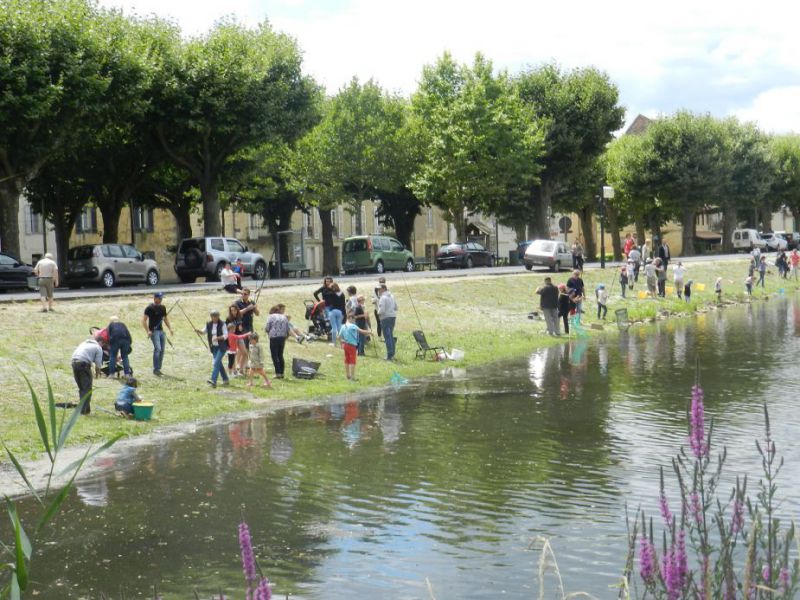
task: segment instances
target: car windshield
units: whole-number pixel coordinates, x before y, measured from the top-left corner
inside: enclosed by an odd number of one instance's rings
[[[180,253],[186,253],[193,249],[205,250],[204,238],[195,238],[193,239],[188,239],[184,240],[181,244]]]
[[[462,248],[463,244],[459,243],[451,243],[446,245],[442,246],[441,250],[457,250]]]
[[[549,253],[553,252],[555,247],[555,243],[551,241],[539,240],[533,242],[532,247],[535,252]]]
[[[69,249],[68,254],[68,260],[84,260],[91,259],[93,256],[94,246],[81,246]]]

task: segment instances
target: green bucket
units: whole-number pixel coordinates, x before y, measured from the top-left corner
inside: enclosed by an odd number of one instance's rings
[[[132,404],[134,415],[135,420],[140,421],[148,421],[151,419],[154,408],[154,404],[150,402],[137,402]]]

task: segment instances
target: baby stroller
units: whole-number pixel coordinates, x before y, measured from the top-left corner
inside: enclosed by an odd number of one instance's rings
[[[306,300],[304,302],[306,310],[305,317],[310,323],[309,328],[309,334],[314,336],[318,339],[330,339],[331,335],[331,325],[325,313],[325,301],[320,301]]]

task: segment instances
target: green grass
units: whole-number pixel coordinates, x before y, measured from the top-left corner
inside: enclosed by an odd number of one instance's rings
[[[367,347],[367,358],[359,358],[356,383],[345,380],[342,351],[320,342],[301,345],[289,340],[285,355],[289,366],[294,356],[322,362],[321,378],[310,381],[273,379],[273,390],[259,387],[245,388],[243,378],[233,379],[231,387],[212,389],[205,383],[210,374],[211,356],[177,308],[169,317],[176,332],[173,348],[167,348],[163,369],[167,376],[159,379],[151,374],[151,346],[139,323],[149,295],[117,298],[57,301],[57,312],[40,314],[38,300],[0,305],[0,409],[3,413],[0,436],[13,450],[31,458],[38,451],[36,427],[22,372],[43,392],[45,367],[53,383],[57,401],[77,401],[77,390],[72,377],[70,358],[75,346],[88,336],[89,326],[104,326],[111,315],[117,315],[128,325],[135,339],[131,362],[140,383],[140,395],[156,403],[155,417],[150,423],[127,421],[96,409],[91,417],[80,419],[71,438],[72,445],[99,442],[119,433],[128,436],[151,433],[158,427],[208,419],[219,415],[309,402],[387,386],[395,370],[408,379],[438,374],[444,364],[415,360],[411,331],[420,327],[411,303],[412,298],[430,344],[465,350],[466,357],[458,366],[473,366],[528,353],[538,347],[560,342],[543,334],[543,322],[527,319],[527,313],[538,308],[538,298],[533,292],[546,274],[522,272],[510,275],[411,280],[406,284],[400,273],[387,278],[400,307],[397,327],[398,361],[390,364],[375,356],[375,348]],[[717,304],[712,288],[716,275],[724,278],[724,300],[744,301],[745,258],[737,261],[688,264],[687,277],[707,286],[703,293],[696,289],[690,305],[676,299],[620,299],[618,284],[613,287],[605,333],[615,333],[614,309],[626,307],[632,320],[651,320],[663,311],[683,315]],[[308,298],[318,282],[309,282],[308,287],[269,288],[260,297],[261,316],[255,322],[262,332],[269,305],[284,302],[294,323],[305,329],[303,300]],[[234,297],[224,292],[170,293],[165,299],[168,308],[179,298],[194,324],[201,327],[212,307],[224,312]],[[596,322],[592,290],[602,281],[608,287],[617,270],[590,270],[584,275],[589,296],[584,323]],[[111,410],[120,384],[117,380],[101,379],[96,382],[93,406]],[[768,275],[767,295],[783,287],[788,293],[798,289],[794,282],[780,282],[775,273]],[[568,273],[553,277],[556,283],[567,281]],[[385,353],[382,343],[377,348],[380,358]],[[753,296],[755,300],[765,295],[759,291]],[[635,292],[645,286],[641,279]],[[589,329],[591,335],[603,334]]]

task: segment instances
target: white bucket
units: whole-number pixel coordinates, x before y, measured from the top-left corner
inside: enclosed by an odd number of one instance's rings
[[[457,361],[463,360],[465,355],[464,351],[462,350],[453,348],[449,356],[450,360]]]

